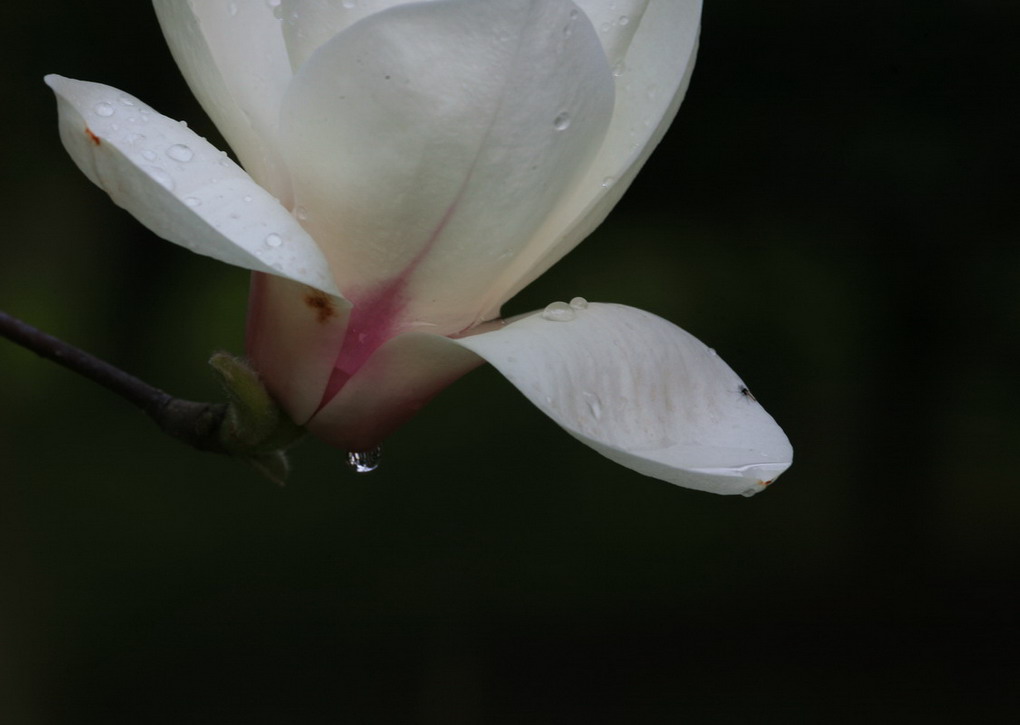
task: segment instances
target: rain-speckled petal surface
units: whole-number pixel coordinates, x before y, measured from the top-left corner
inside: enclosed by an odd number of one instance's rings
[[[173,56],[192,91],[252,177],[288,205],[290,201],[289,180],[278,156],[276,137],[281,99],[292,76],[281,25],[272,3],[257,0],[153,0],[154,9]]]
[[[493,281],[526,245],[561,196],[586,169],[600,147],[613,107],[613,78],[594,29],[577,7],[566,0],[436,0],[397,6],[362,19],[317,49],[297,72],[285,100],[280,133],[284,157],[295,173],[295,204],[336,272],[338,283],[355,305],[383,297],[408,329],[422,324],[439,333],[455,333],[479,321],[480,304]]]
[[[450,341],[474,352],[500,370],[532,402],[575,437],[607,457],[635,471],[685,487],[722,494],[752,494],[762,490],[792,464],[792,448],[780,427],[753,397],[741,380],[712,350],[680,328],[652,314],[626,306],[578,302],[576,307],[564,303],[513,321],[500,329]]]
[[[224,154],[181,123],[161,115],[135,97],[108,86],[50,75],[45,79],[57,96],[61,140],[72,158],[89,179],[158,236],[194,251],[236,266],[286,277],[334,295],[338,294],[326,261],[315,243],[283,206]]]
[[[696,56],[702,0],[578,0],[578,5],[590,16],[612,62],[616,94],[612,121],[596,158],[568,193],[564,194],[534,237],[533,243],[504,272],[490,289],[482,319],[498,316],[499,307],[580,243],[606,218],[664,135],[675,116],[688,87]]]

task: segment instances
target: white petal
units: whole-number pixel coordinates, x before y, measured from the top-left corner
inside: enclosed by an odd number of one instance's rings
[[[686,91],[694,65],[700,21],[701,0],[578,0],[577,4],[582,7],[592,20],[611,57],[616,85],[616,98],[612,121],[599,154],[586,173],[563,199],[535,236],[535,242],[520,256],[491,289],[487,302],[486,319],[497,316],[500,305],[540,275],[585,238],[601,223],[619,200],[664,134],[675,116]],[[620,21],[625,15],[629,20],[621,26]]]
[[[662,2],[662,0],[573,0],[587,16],[597,31],[611,65],[616,66],[624,57],[649,5],[654,2]],[[673,3],[677,0],[666,0]]]
[[[685,331],[650,313],[619,305],[591,304],[582,310],[559,302],[559,306],[516,320],[500,329],[452,341],[488,360],[534,403],[570,433],[610,459],[646,475],[686,487],[723,494],[753,494],[765,488],[792,463],[792,449],[783,431],[748,392],[739,377],[711,350]]]
[[[406,4],[416,0],[359,0],[355,2],[340,2],[336,0],[281,0],[281,14],[284,25],[284,35],[292,67],[296,71],[316,49],[348,26],[367,16],[394,6]]]
[[[456,332],[477,321],[481,298],[512,257],[524,247],[562,193],[585,168],[600,145],[612,106],[612,76],[592,27],[568,0],[438,0],[390,8],[357,22],[316,50],[296,75],[284,103],[281,136],[287,165],[302,172],[295,180],[295,200],[307,213],[306,227],[320,243],[346,295],[358,306],[385,284],[398,282],[409,305],[402,313],[407,325],[430,324],[439,333]]]
[[[338,294],[327,265],[318,247],[286,209],[224,154],[182,124],[158,113],[134,97],[109,86],[48,75],[45,80],[57,95],[61,141],[79,168],[117,203],[160,237],[226,263],[293,279],[331,294]]]
[[[292,76],[280,22],[270,3],[260,0],[154,0],[153,5],[171,51],[190,88],[253,178],[289,205],[289,181],[276,151],[276,138],[281,98]]]

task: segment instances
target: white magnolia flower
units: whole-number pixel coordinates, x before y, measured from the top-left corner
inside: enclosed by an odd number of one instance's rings
[[[688,83],[697,43],[701,0],[235,0],[154,0],[155,10],[177,63],[197,97],[238,156],[241,166],[187,128],[116,88],[53,76],[46,79],[58,96],[61,140],[84,173],[155,234],[195,251],[254,271],[248,325],[248,356],[291,417],[328,442],[352,451],[370,450],[442,388],[485,360],[570,433],[611,459],[642,473],[688,487],[722,493],[754,493],[787,468],[793,455],[785,435],[715,352],[672,324],[635,308],[576,300],[512,320],[498,321],[501,305],[568,252],[598,225],[621,196],[675,115]]]

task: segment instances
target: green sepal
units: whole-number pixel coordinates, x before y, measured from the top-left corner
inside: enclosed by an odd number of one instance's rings
[[[293,422],[271,396],[256,371],[244,360],[225,352],[216,352],[208,362],[219,377],[228,397],[227,409],[219,433],[219,440],[225,452],[245,459],[258,470],[275,482],[283,484],[289,469],[284,451],[304,435],[304,429]]]

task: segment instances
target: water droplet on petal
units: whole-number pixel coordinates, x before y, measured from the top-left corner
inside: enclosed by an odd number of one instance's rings
[[[109,102],[98,102],[93,107],[93,111],[98,115],[102,117],[109,117],[115,114],[115,108]]]
[[[169,147],[166,152],[167,156],[174,160],[181,162],[189,162],[194,157],[194,153],[188,146],[181,144],[176,144]]]
[[[342,4],[343,8],[348,9],[353,9],[357,7],[357,0],[343,0]]]
[[[157,154],[150,149],[144,149],[142,153],[143,158],[149,161],[155,161],[157,158]]]
[[[572,308],[580,310],[583,309],[587,309],[589,305],[588,301],[583,297],[578,296],[571,299],[569,304]]]
[[[576,319],[576,310],[570,305],[561,301],[557,301],[546,306],[541,316],[546,320],[560,322],[570,321]]]
[[[281,2],[281,0],[266,0],[268,7],[272,8],[276,8],[280,6]]]
[[[355,473],[368,473],[377,469],[380,463],[381,455],[381,446],[366,451],[352,452],[347,453],[347,464]]]
[[[571,120],[570,116],[567,112],[563,112],[556,116],[553,122],[555,129],[560,131],[565,130],[570,126]]]
[[[279,234],[273,233],[269,233],[265,238],[265,243],[269,246],[275,248],[279,247],[284,243],[282,238]]]
[[[185,204],[190,207],[196,207],[201,205],[201,201],[197,197],[189,196],[184,199]]]
[[[597,394],[589,391],[584,391],[582,395],[594,420],[600,420],[602,413],[602,404],[601,400]]]
[[[624,15],[620,16],[618,20],[618,24],[622,27],[622,26],[626,26],[629,22],[630,20],[628,16]]]
[[[615,183],[615,178],[611,176],[608,176],[603,178],[601,185],[603,188],[607,188],[611,186]]]
[[[253,201],[253,197],[249,195],[245,195],[242,200],[246,203],[250,203]]]
[[[308,213],[305,207],[299,205],[295,209],[295,214],[296,218],[300,221],[305,221],[308,217]]]
[[[118,100],[122,105],[127,106],[132,106],[136,105],[134,101],[130,98],[126,96],[121,96]]]

